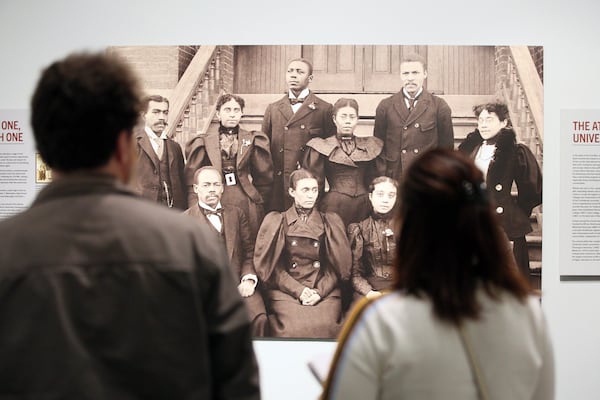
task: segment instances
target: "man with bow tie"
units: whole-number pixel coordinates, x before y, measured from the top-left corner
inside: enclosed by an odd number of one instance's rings
[[[269,105],[265,111],[262,126],[262,130],[270,139],[274,173],[273,191],[270,201],[266,208],[269,211],[285,211],[292,205],[292,199],[286,194],[289,187],[289,176],[294,170],[298,169],[308,141],[314,137],[327,137],[335,133],[335,129],[332,118],[332,105],[316,96],[308,87],[313,78],[313,68],[311,62],[303,58],[296,58],[289,63],[286,73],[286,82],[288,86],[288,93],[281,99]]]
[[[417,54],[408,54],[401,59],[400,71],[403,87],[401,91],[381,101],[377,107],[374,128],[374,136],[384,140],[384,148],[383,153],[386,165],[385,174],[394,179],[401,181],[403,171],[407,169],[408,165],[421,153],[429,149],[438,147],[453,148],[454,144],[454,135],[451,114],[451,110],[446,101],[436,96],[424,89],[423,84],[427,77],[426,62],[424,58]]]
[[[240,208],[227,204],[224,209],[221,204],[221,197],[223,193],[223,184],[221,171],[211,166],[205,166],[195,171],[193,189],[198,197],[198,202],[186,210],[184,214],[192,216],[202,223],[209,226],[223,241],[225,245],[234,277],[238,283],[238,291],[244,299],[247,306],[252,324],[253,336],[266,336],[267,320],[264,302],[260,292],[257,287],[258,283],[258,278],[253,264],[254,246],[247,217]]]
[[[157,95],[152,95],[145,98],[146,111],[142,113],[142,118],[145,128],[136,130],[136,134],[138,149],[137,176],[135,183],[135,189],[142,196],[170,207],[174,207],[183,210],[187,209],[187,200],[184,179],[184,159],[180,145],[166,135],[165,129],[167,125],[169,102],[167,98]]]

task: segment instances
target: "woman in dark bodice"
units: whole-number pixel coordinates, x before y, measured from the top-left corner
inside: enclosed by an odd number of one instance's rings
[[[223,205],[231,204],[241,208],[248,218],[252,235],[256,234],[264,216],[264,202],[270,196],[273,179],[273,171],[269,141],[266,135],[258,131],[250,131],[240,128],[239,124],[245,104],[243,98],[232,94],[225,94],[218,99],[216,107],[220,123],[218,127],[211,127],[206,134],[196,136],[186,145],[186,179],[189,191],[189,204],[194,204],[196,195],[192,189],[194,173],[201,167],[211,165],[222,171],[223,175],[224,189],[222,200]]]
[[[374,136],[358,137],[353,134],[359,119],[357,100],[341,98],[333,106],[333,119],[337,129],[337,134],[326,138],[313,138],[307,144],[306,154],[303,161],[303,167],[311,171],[318,177],[321,191],[324,195],[319,206],[321,211],[334,212],[340,216],[346,226],[353,222],[359,222],[368,216],[371,206],[368,197],[368,186],[373,178],[383,174],[380,156],[383,146],[383,142]],[[328,191],[324,193],[325,183],[325,177],[329,186]]]
[[[320,212],[315,207],[318,196],[318,185],[316,177],[308,171],[301,169],[291,173],[289,194],[294,200],[294,205],[285,212],[271,212],[265,217],[258,234],[254,255],[254,262],[259,279],[267,285],[267,293],[270,330],[273,335],[279,337],[333,338],[338,334],[341,324],[341,305],[340,282],[349,278],[351,260],[350,249],[342,221],[336,214]]]

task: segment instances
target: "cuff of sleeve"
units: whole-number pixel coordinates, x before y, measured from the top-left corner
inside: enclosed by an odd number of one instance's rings
[[[254,274],[246,274],[241,278],[241,282],[243,282],[249,280],[253,281],[254,283],[254,288],[256,288],[258,281],[258,279],[256,275]]]

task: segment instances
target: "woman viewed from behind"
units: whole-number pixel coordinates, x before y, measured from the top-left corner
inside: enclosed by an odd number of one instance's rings
[[[471,364],[459,332],[463,330],[477,362],[490,399],[554,399],[554,368],[551,344],[538,298],[530,295],[530,287],[516,267],[506,238],[489,201],[483,182],[483,174],[472,162],[458,152],[438,149],[426,153],[416,160],[407,171],[400,193],[400,229],[395,290],[355,310],[344,329],[323,395],[323,399],[478,399],[478,389]]]

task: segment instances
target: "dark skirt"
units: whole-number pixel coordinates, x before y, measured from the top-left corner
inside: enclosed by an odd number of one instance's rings
[[[243,299],[248,311],[249,317],[252,324],[252,332],[254,337],[263,337],[269,335],[268,328],[268,321],[264,301],[258,287],[254,294],[248,297],[244,297]]]
[[[339,289],[335,289],[333,292],[314,306],[304,306],[296,299],[289,295],[278,290],[272,290],[268,291],[268,295],[270,302],[271,312],[269,316],[270,334],[276,337],[301,338],[336,338],[341,328],[341,302]]]

